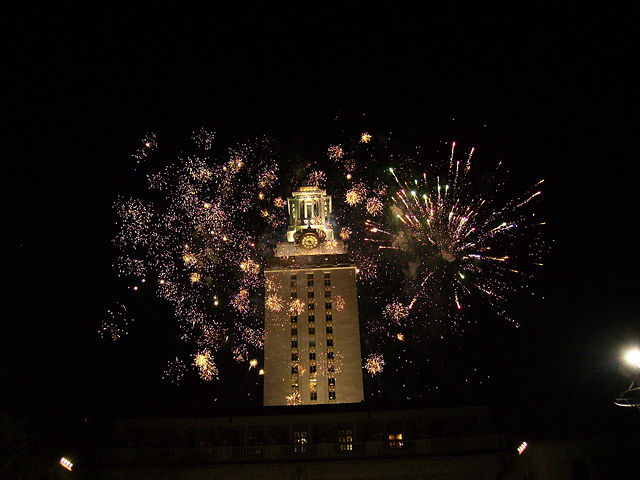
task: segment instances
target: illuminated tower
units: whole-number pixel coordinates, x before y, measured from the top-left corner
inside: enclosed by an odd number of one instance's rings
[[[276,256],[267,263],[265,270],[266,284],[264,405],[347,403],[363,401],[363,391],[355,266],[349,261],[343,241],[335,238],[330,216],[332,209],[331,197],[315,186],[303,186],[288,199],[289,223],[286,242],[278,242]]]

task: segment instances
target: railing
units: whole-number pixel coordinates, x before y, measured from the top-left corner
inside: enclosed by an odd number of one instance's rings
[[[278,460],[317,460],[331,458],[353,458],[394,456],[419,456],[477,452],[498,450],[502,448],[502,435],[484,435],[467,437],[405,440],[308,444],[298,445],[232,446],[180,448],[118,448],[101,450],[97,463],[108,465],[123,464],[202,464],[232,462],[258,462]]]

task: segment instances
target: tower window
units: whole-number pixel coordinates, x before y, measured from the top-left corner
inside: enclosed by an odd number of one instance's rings
[[[310,354],[309,352],[309,359],[312,360],[316,360],[316,354],[315,352],[311,352]]]
[[[313,303],[309,303],[308,305],[308,309],[310,310],[314,310],[315,308],[315,304]]]
[[[315,335],[315,328],[309,328],[309,335]]]
[[[333,346],[333,339],[327,339],[327,346]]]
[[[292,274],[294,275],[291,275],[291,280],[295,280],[297,279],[297,275],[296,274]]]
[[[297,298],[297,292],[291,292],[291,298],[293,299]]]
[[[296,316],[292,316],[290,317],[291,323],[297,323],[298,317]]]
[[[317,392],[310,392],[310,400],[313,401],[317,400]]]
[[[313,280],[314,276],[314,274],[312,273],[308,273],[307,276],[308,281],[309,279]]]
[[[315,348],[316,344],[316,341],[314,340],[309,340],[309,347],[311,348]]]
[[[313,286],[314,284],[314,283],[313,279],[309,280],[307,282],[308,287],[309,286]]]
[[[310,373],[316,373],[317,369],[317,366],[315,365],[310,365]]]
[[[291,331],[291,336],[297,336],[298,333],[297,328],[292,328]]]
[[[324,278],[326,279],[330,279],[330,273],[324,273]]]
[[[299,366],[296,365],[292,366],[291,371],[292,374],[297,374],[298,372],[298,367]]]
[[[326,290],[325,293],[325,298],[330,298],[331,296],[331,290]]]
[[[296,288],[297,284],[296,286],[296,281],[291,281],[290,283],[290,287],[292,288]]]
[[[331,280],[329,279],[325,279],[324,281],[324,285],[326,286],[330,286],[331,284]]]
[[[331,314],[327,314],[325,317],[325,321],[328,322],[332,322],[332,316]]]
[[[336,398],[336,393],[335,391],[331,391],[330,393],[329,391],[329,400],[335,400]]]
[[[329,351],[327,354],[327,358],[329,359],[333,359],[334,357],[334,353],[333,351]]]
[[[298,353],[292,353],[291,356],[291,360],[294,361],[298,361]]]
[[[295,340],[292,340],[291,343],[291,347],[293,348],[297,348],[298,344],[299,343]]]
[[[332,334],[332,326],[327,326],[326,329],[326,333],[328,334]]]
[[[326,303],[325,304],[325,309],[327,310],[331,310],[332,308],[332,303],[328,302]]]
[[[314,292],[312,291],[310,291],[307,293],[308,297],[309,298],[314,298]]]
[[[308,318],[308,322],[310,323],[314,323],[315,321],[315,316],[313,315],[309,315]]]
[[[331,386],[335,386],[335,378],[333,377],[329,377],[328,380],[328,385]]]

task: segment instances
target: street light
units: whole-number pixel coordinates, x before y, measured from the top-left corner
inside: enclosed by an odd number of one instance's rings
[[[632,381],[628,388],[614,401],[615,405],[623,407],[635,407],[640,409],[640,348],[636,347],[632,347],[625,351],[623,355],[624,362],[633,369],[632,376]]]
[[[634,347],[627,350],[624,355],[624,359],[627,364],[633,367],[640,369],[640,348]]]

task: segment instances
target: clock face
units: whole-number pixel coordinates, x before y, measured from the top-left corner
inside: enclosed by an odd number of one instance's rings
[[[319,240],[316,234],[312,233],[306,233],[301,237],[300,242],[301,246],[306,249],[312,249],[317,247],[319,243]]]

